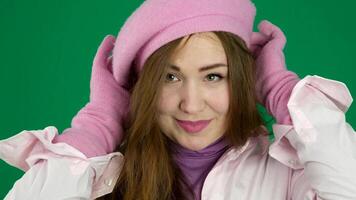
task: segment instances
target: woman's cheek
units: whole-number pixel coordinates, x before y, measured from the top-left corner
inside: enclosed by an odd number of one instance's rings
[[[158,107],[160,112],[162,113],[166,113],[172,111],[174,111],[175,107],[177,107],[177,100],[178,102],[177,94],[173,89],[167,88],[163,88],[160,95],[158,96],[160,97],[158,103]]]
[[[227,113],[229,105],[229,92],[227,84],[225,85],[226,84],[222,85],[220,86],[222,87],[211,88],[206,90],[208,94],[207,96],[208,100],[207,102],[215,111],[216,112],[224,114]]]

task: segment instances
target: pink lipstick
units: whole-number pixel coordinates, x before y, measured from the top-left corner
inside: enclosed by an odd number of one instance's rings
[[[209,124],[211,120],[206,120],[192,121],[188,121],[180,120],[176,119],[178,125],[183,128],[186,132],[191,133],[195,133],[199,132],[209,125]]]

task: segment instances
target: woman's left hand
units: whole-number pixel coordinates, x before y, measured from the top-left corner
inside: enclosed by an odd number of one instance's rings
[[[252,50],[256,64],[256,81],[255,90],[258,101],[263,104],[272,115],[276,118],[277,122],[290,124],[289,117],[287,120],[288,114],[287,105],[291,91],[299,80],[299,77],[293,72],[289,71],[286,67],[285,58],[283,50],[286,43],[286,37],[279,27],[266,20],[262,20],[258,26],[259,32],[253,32],[251,39],[251,45],[250,49]]]

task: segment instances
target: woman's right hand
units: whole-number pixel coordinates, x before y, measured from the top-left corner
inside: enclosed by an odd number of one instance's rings
[[[118,84],[113,75],[112,70],[112,59],[111,52],[114,46],[115,36],[108,35],[104,39],[98,49],[93,62],[90,84],[90,101],[77,114],[72,120],[70,128],[65,129],[61,135],[57,136],[54,140],[55,143],[62,142],[69,144],[83,153],[88,157],[92,157],[102,155],[113,152],[116,147],[121,143],[124,133],[123,131],[124,121],[128,112],[130,95],[129,91],[122,86]]]

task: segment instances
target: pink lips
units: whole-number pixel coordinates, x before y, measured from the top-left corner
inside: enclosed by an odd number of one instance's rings
[[[207,127],[211,120],[206,120],[194,121],[188,121],[178,120],[178,119],[176,120],[179,126],[183,128],[186,132],[192,133],[196,133],[201,131],[202,130],[206,127]]]

